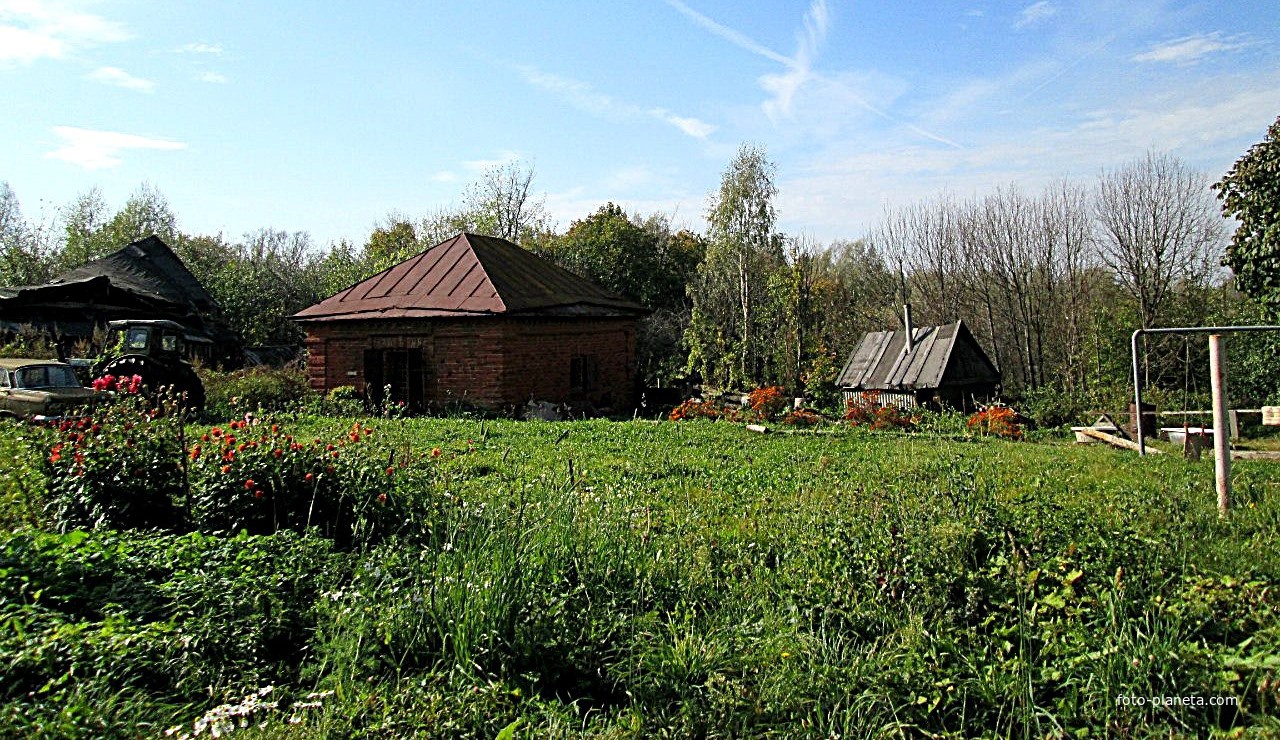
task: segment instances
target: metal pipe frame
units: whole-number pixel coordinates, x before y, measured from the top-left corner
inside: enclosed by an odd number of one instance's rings
[[[1135,420],[1135,433],[1139,456],[1145,456],[1145,439],[1142,424],[1142,388],[1138,349],[1140,338],[1148,334],[1220,334],[1244,332],[1280,331],[1280,325],[1236,325],[1234,326],[1199,327],[1166,327],[1134,330],[1131,339],[1131,356],[1134,386]]]

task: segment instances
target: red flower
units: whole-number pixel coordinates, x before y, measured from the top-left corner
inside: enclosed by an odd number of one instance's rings
[[[273,433],[278,433],[279,429],[278,425],[274,424],[271,427],[272,434]]]
[[[273,450],[273,454],[276,458],[280,458],[283,454],[283,450],[278,448]]]
[[[390,476],[394,474],[394,467],[387,467],[385,473],[386,471],[386,475]]]
[[[198,459],[201,453],[201,447],[198,445],[192,448],[190,456],[192,460]]]
[[[332,457],[334,458],[338,458],[340,453],[336,450],[335,450],[331,452]]]
[[[223,434],[223,430],[217,427],[211,428],[210,434],[214,437],[219,437]]]
[[[259,499],[263,498],[264,494],[262,490],[255,490],[254,493],[254,498]]]
[[[305,474],[304,479],[307,482],[312,482],[314,479],[315,475],[309,472]]]
[[[442,453],[440,448],[437,447],[432,449],[431,454],[432,457],[439,457]]]
[[[231,466],[229,465],[223,465],[221,468],[221,472],[224,474],[229,474],[231,470]]]
[[[253,479],[249,479],[245,481],[244,486],[247,490],[253,489],[256,484]]]
[[[385,493],[379,493],[376,499],[379,504],[385,504],[388,498]]]

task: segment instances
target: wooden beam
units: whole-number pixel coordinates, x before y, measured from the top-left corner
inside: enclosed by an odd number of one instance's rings
[[[1261,451],[1233,450],[1231,453],[1231,459],[1258,460],[1280,460],[1280,451]]]
[[[1137,443],[1091,428],[1081,428],[1077,431],[1084,435],[1106,443],[1115,447],[1135,451],[1139,449]],[[1164,454],[1159,450],[1149,446],[1145,449],[1148,454]]]

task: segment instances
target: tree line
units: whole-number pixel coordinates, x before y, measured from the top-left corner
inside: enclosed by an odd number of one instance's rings
[[[114,213],[96,189],[76,197],[50,224],[25,220],[15,191],[0,183],[0,285],[32,285],[152,233],[167,241],[221,305],[224,320],[252,345],[296,343],[300,337],[287,316],[462,231],[500,236],[652,309],[639,335],[641,372],[650,386],[692,381],[727,390],[778,384],[822,402],[836,398],[833,383],[846,357],[866,331],[896,327],[902,303],[912,303],[919,325],[964,320],[1003,372],[1006,393],[1013,397],[1061,396],[1100,399],[1128,385],[1128,337],[1135,327],[1274,321],[1280,305],[1276,183],[1280,127],[1280,121],[1219,182],[1158,151],[1105,170],[1091,182],[1059,181],[1032,193],[1011,185],[964,199],[944,193],[888,211],[863,238],[821,243],[777,230],[777,170],[762,147],[744,143],[722,175],[719,188],[708,196],[705,233],[676,228],[664,213],[641,216],[610,202],[559,232],[533,188],[534,169],[518,162],[493,167],[463,192],[460,204],[416,218],[393,213],[374,226],[364,243],[314,244],[307,233],[261,229],[239,238],[183,233],[163,194],[144,184]],[[1277,399],[1273,366],[1280,344],[1269,336],[1242,338],[1235,376],[1239,396]],[[1187,390],[1205,351],[1179,338],[1153,342],[1146,363],[1149,384]]]

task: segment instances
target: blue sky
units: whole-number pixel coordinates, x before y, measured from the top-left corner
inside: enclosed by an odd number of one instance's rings
[[[947,192],[962,198],[1012,183],[1031,191],[1061,176],[1086,181],[1151,149],[1172,153],[1216,179],[1280,114],[1280,21],[1273,0],[1179,3],[1150,0],[886,3],[821,0],[748,4],[710,0],[499,2],[252,2],[0,0],[0,177],[17,192],[27,218],[52,220],[58,208],[95,185],[116,208],[145,181],[167,196],[184,232],[240,234],[263,227],[309,231],[318,244],[345,237],[358,243],[391,211],[415,217],[458,203],[464,188],[491,165],[518,158],[536,168],[535,185],[562,229],[610,199],[643,214],[666,211],[676,224],[702,229],[706,200],[741,142],[762,143],[777,166],[779,226],[820,241],[861,236],[891,206]]]

